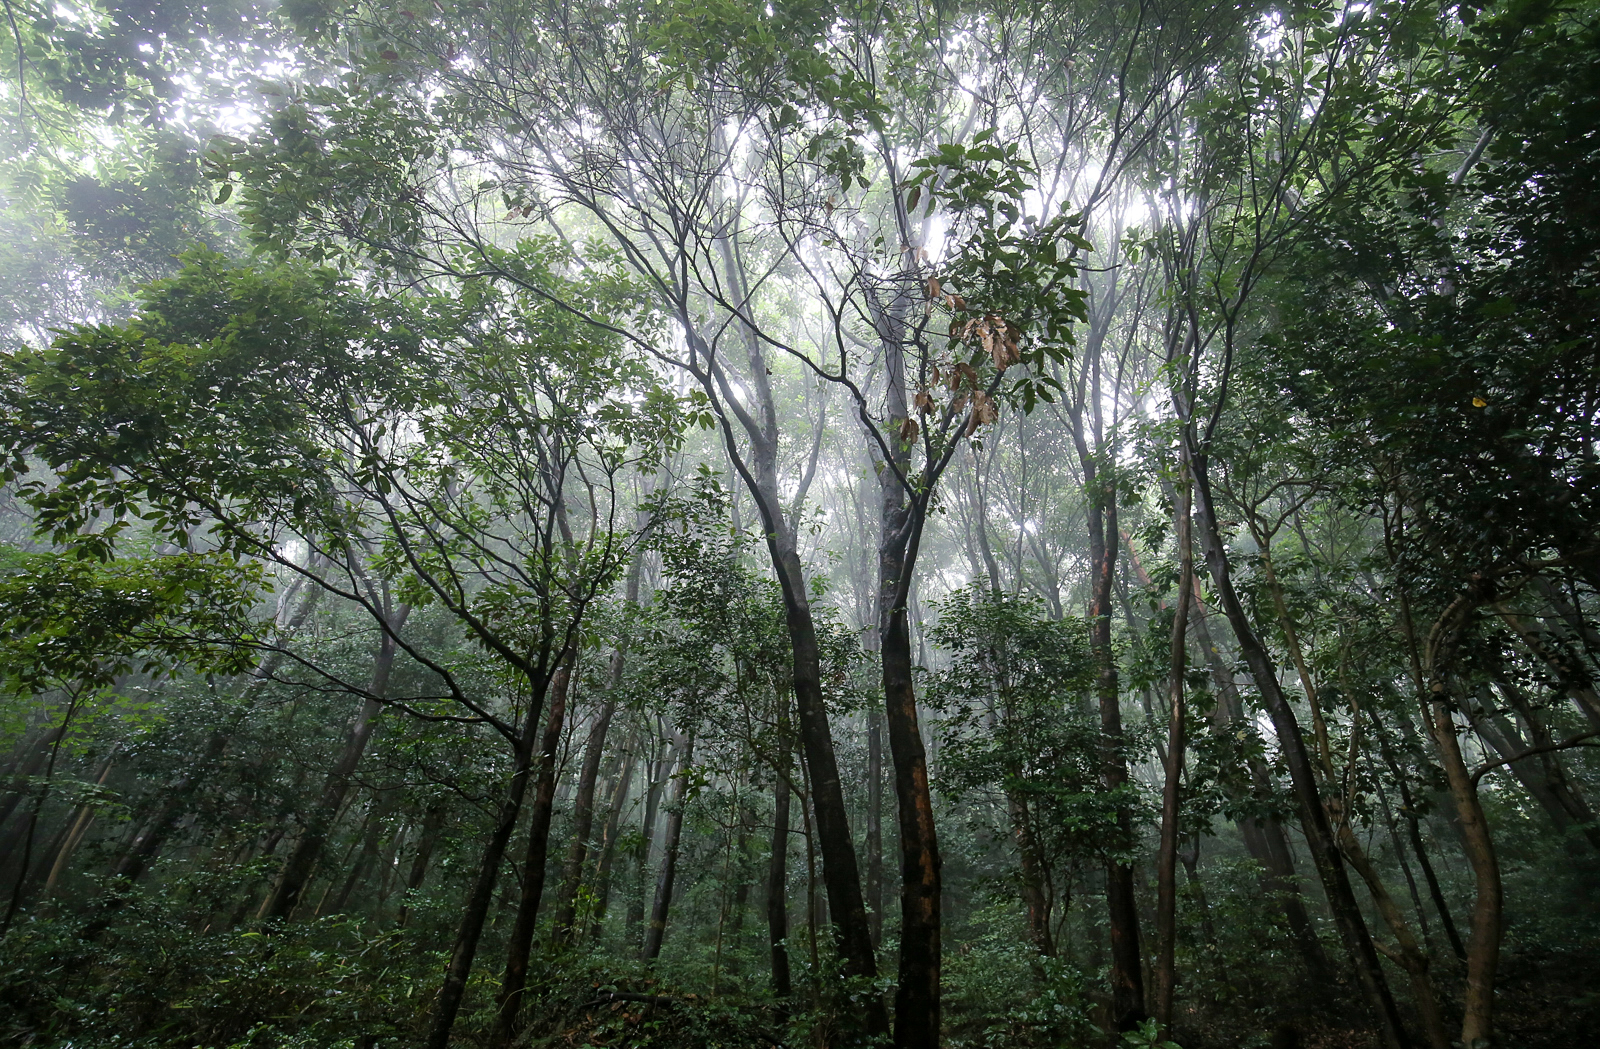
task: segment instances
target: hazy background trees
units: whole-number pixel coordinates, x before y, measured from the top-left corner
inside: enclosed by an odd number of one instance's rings
[[[6,1033],[35,1045],[769,1044],[1038,1045],[1571,1044],[1593,1007],[1600,649],[1595,505],[1597,72],[1593,5],[1077,3],[871,6],[717,3],[45,7],[5,0],[0,428],[6,461],[0,570],[0,896]]]

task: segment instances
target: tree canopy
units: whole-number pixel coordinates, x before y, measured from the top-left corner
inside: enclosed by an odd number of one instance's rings
[[[245,1048],[564,1045],[869,1047],[1573,1046],[1598,1018],[1600,723],[1600,11],[1591,0],[830,4],[801,0],[215,4],[0,0],[0,992],[0,1033],[21,1045]]]

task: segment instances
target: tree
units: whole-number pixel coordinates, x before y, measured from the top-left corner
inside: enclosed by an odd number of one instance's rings
[[[142,315],[127,329],[100,328],[60,340],[50,351],[15,358],[15,405],[27,423],[12,432],[11,454],[30,451],[83,479],[68,502],[61,488],[29,487],[41,527],[106,550],[134,512],[186,545],[198,527],[220,549],[278,564],[371,614],[383,637],[433,672],[444,692],[401,701],[326,674],[332,685],[374,703],[398,705],[425,718],[481,720],[507,739],[514,757],[498,816],[456,943],[432,1037],[442,1044],[453,1022],[531,769],[544,698],[571,654],[589,606],[625,560],[629,538],[615,526],[615,481],[635,455],[676,441],[671,396],[603,340],[584,342],[560,313],[537,318],[517,302],[475,293],[431,304],[439,312],[379,313],[327,272],[252,273],[202,256],[175,281],[153,287]],[[511,676],[510,703],[497,712],[447,666],[408,642],[365,567],[368,562],[411,606],[439,603]],[[65,375],[82,375],[71,404],[36,396]],[[289,538],[317,552],[328,569],[302,567],[286,552]],[[464,339],[474,348],[468,369],[437,367]],[[566,507],[583,497],[589,526],[576,532]],[[85,530],[107,508],[115,515],[108,528]],[[244,457],[233,452],[241,436],[256,443]],[[304,880],[304,858],[283,879]],[[289,899],[267,911],[288,914]],[[530,329],[547,341],[523,341]]]

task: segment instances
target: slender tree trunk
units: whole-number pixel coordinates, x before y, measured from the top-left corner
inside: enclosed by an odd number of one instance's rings
[[[23,735],[12,748],[0,766],[0,779],[10,780],[11,785],[7,788],[9,794],[25,788],[26,782],[17,778],[24,763],[30,758],[44,733],[36,737],[32,728],[28,728]]]
[[[65,729],[64,725],[49,729],[36,741],[19,762],[15,775],[4,796],[0,798],[0,827],[5,824],[30,792],[30,782],[50,758]]]
[[[1270,813],[1260,818],[1243,818],[1237,822],[1247,853],[1263,868],[1266,889],[1280,906],[1313,981],[1321,984],[1333,980],[1330,963],[1316,934],[1299,887],[1287,834],[1280,820]],[[1209,629],[1208,612],[1198,592],[1191,588],[1190,628],[1206,657],[1218,704],[1212,718],[1212,731],[1233,734],[1245,727],[1245,715],[1233,673],[1225,663]],[[1245,759],[1252,783],[1263,798],[1271,793],[1270,777],[1264,762],[1253,754]]]
[[[384,823],[393,807],[394,799],[390,790],[380,790],[372,803],[372,808],[362,836],[361,848],[356,860],[338,893],[334,896],[332,906],[325,910],[320,905],[317,913],[343,913],[356,888],[365,880],[377,865],[383,837]]]
[[[335,898],[331,913],[344,913],[357,890],[376,873],[382,882],[383,874],[381,851],[389,818],[398,804],[398,790],[393,787],[378,788],[373,804],[372,817],[365,833],[360,854],[355,865]],[[397,828],[391,839],[401,836],[403,831]]]
[[[157,809],[141,826],[120,856],[112,871],[113,881],[130,886],[137,881],[163,848],[168,837],[186,811],[193,796],[205,776],[222,756],[231,740],[236,723],[225,730],[220,729],[208,735],[207,744],[195,766],[167,788]]]
[[[788,935],[788,892],[787,888],[788,844],[791,793],[788,767],[777,769],[774,778],[774,819],[768,868],[766,909],[771,963],[771,985],[774,996],[782,1001],[791,995],[791,972],[786,942]]]
[[[1565,592],[1547,577],[1540,575],[1532,580],[1535,589],[1546,599],[1591,656],[1600,654],[1600,634],[1588,622],[1579,608],[1574,605]]]
[[[1409,976],[1413,995],[1430,1049],[1450,1049],[1450,1043],[1429,970],[1429,961],[1426,953],[1412,933],[1382,879],[1347,822],[1341,821],[1335,826],[1341,848],[1349,862],[1367,885],[1377,910],[1396,938],[1397,948],[1385,951]]]
[[[1078,391],[1079,404],[1068,412],[1088,500],[1087,515],[1091,585],[1089,616],[1091,652],[1097,669],[1095,690],[1101,725],[1101,785],[1108,791],[1119,791],[1128,781],[1121,720],[1119,679],[1111,633],[1112,611],[1120,544],[1115,491],[1100,474],[1100,458],[1106,451],[1097,399],[1101,394],[1098,342],[1085,356],[1086,373]],[[1132,866],[1114,861],[1106,861],[1106,895],[1111,949],[1112,1021],[1116,1031],[1130,1031],[1146,1017],[1141,945]],[[1124,799],[1115,806],[1118,834],[1123,842],[1132,843],[1131,810]],[[1089,413],[1094,432],[1085,427],[1085,412]]]
[[[687,800],[693,760],[694,734],[690,731],[682,748],[681,762],[668,811],[663,848],[663,857],[657,880],[642,956],[647,963],[656,960],[661,951],[674,888],[677,862],[681,840],[684,811]]]
[[[1430,893],[1452,948],[1459,960],[1466,961],[1467,953],[1422,840],[1417,812],[1407,781],[1391,754],[1382,722],[1374,720],[1375,728],[1383,744],[1384,755],[1400,789],[1410,829],[1413,848],[1430,889]],[[1413,684],[1419,698],[1428,693],[1420,645],[1406,592],[1402,588],[1397,595],[1398,615],[1397,622],[1407,650]],[[1420,708],[1424,723],[1431,736],[1433,730],[1430,713],[1425,701],[1420,701]],[[1401,723],[1408,738],[1417,743],[1415,729],[1408,719]],[[1388,553],[1393,564],[1396,554],[1391,544]],[[1386,520],[1386,545],[1391,543]]]
[[[312,917],[316,917],[326,913],[325,906],[333,892],[335,883],[334,876],[338,871],[349,870],[353,875],[358,869],[358,865],[351,862],[366,840],[369,829],[375,827],[377,814],[375,806],[369,806],[355,834],[351,838],[347,848],[337,862],[332,865],[328,882],[311,910]]]
[[[1164,774],[1162,817],[1158,858],[1157,955],[1155,970],[1155,1017],[1161,1031],[1171,1031],[1176,983],[1176,871],[1178,852],[1181,777],[1184,769],[1185,733],[1185,700],[1184,677],[1186,670],[1188,609],[1193,579],[1193,564],[1190,528],[1190,488],[1186,475],[1179,480],[1175,530],[1180,564],[1177,598],[1170,641],[1168,674],[1169,728]]]
[[[1555,830],[1563,839],[1569,851],[1578,844],[1569,833],[1574,824],[1571,814],[1557,797],[1548,772],[1537,759],[1540,755],[1519,758],[1528,748],[1515,728],[1502,714],[1493,713],[1493,702],[1484,702],[1470,719],[1479,736],[1507,763],[1504,767],[1546,814]]]
[[[867,823],[865,841],[867,855],[866,896],[868,909],[868,932],[874,949],[880,948],[882,941],[884,898],[884,873],[882,831],[883,775],[882,713],[875,709],[868,711],[867,801]],[[876,639],[876,628],[871,632]]]
[[[591,927],[591,936],[597,940],[603,929],[609,903],[614,862],[617,851],[616,845],[621,823],[621,815],[627,799],[635,765],[635,750],[638,741],[634,738],[627,746],[619,768],[614,777],[607,801],[607,818],[603,829],[600,856],[595,875],[596,900]]]
[[[549,680],[535,683],[527,711],[513,750],[513,764],[477,874],[467,897],[441,990],[435,1004],[429,1030],[424,1043],[425,1049],[448,1049],[452,1029],[463,1000],[484,925],[494,898],[496,885],[509,843],[515,832],[534,761],[535,734],[540,722],[544,698]]]
[[[399,858],[403,853],[413,827],[408,820],[400,824],[395,833],[390,838],[388,847],[378,861],[378,880],[374,904],[374,919],[381,922],[384,910],[392,894],[399,875]]]
[[[1474,874],[1476,892],[1471,935],[1467,945],[1467,979],[1461,1045],[1478,1049],[1493,1045],[1493,994],[1502,930],[1502,888],[1498,862],[1483,812],[1461,754],[1449,708],[1441,697],[1433,701],[1433,727],[1460,822],[1465,849]]]
[[[577,652],[569,647],[562,658],[552,682],[549,712],[540,745],[535,795],[530,817],[520,902],[508,942],[506,963],[497,1000],[496,1019],[488,1043],[491,1049],[503,1049],[510,1044],[515,1034],[529,967],[529,961],[546,875],[550,826],[552,821],[556,782],[556,767],[569,693]]]
[[[888,459],[879,470],[880,504],[877,609],[886,724],[896,792],[902,872],[900,944],[893,1044],[899,1049],[934,1049],[941,1034],[942,904],[942,864],[932,806],[927,757],[917,711],[908,608],[926,508],[907,491],[911,470],[911,441],[904,426],[909,420],[903,320],[912,304],[903,291],[876,319],[883,357],[889,426]],[[936,484],[937,476],[924,472],[924,480]]]
[[[616,709],[614,685],[606,697],[591,729],[585,748],[574,799],[572,837],[563,863],[562,877],[553,924],[553,939],[559,943],[569,942],[574,934],[578,898],[592,833],[596,791],[605,742]],[[613,677],[620,677],[621,649],[613,656],[613,665],[617,668]]]
[[[1467,978],[1461,1044],[1468,1049],[1480,1049],[1493,1044],[1493,993],[1502,933],[1502,887],[1498,861],[1478,795],[1462,754],[1453,716],[1450,673],[1461,631],[1480,601],[1464,594],[1448,607],[1432,629],[1425,648],[1425,678],[1431,695],[1423,700],[1423,713],[1433,733],[1457,813],[1464,849],[1474,874],[1475,894],[1471,932],[1467,945]]]
[[[637,851],[635,869],[635,889],[626,922],[630,940],[639,942],[642,950],[642,941],[639,937],[640,927],[644,924],[647,899],[645,889],[649,867],[654,851],[656,827],[659,821],[660,800],[666,786],[672,760],[676,757],[675,749],[664,741],[658,740],[658,752],[648,779],[640,841]]]
[[[734,887],[728,921],[728,936],[735,945],[740,941],[749,901],[751,884],[750,869],[751,833],[753,829],[754,815],[749,806],[748,793],[739,797],[737,811],[738,827],[733,855],[735,864],[734,877]]]
[[[9,931],[21,902],[30,871],[33,843],[40,815],[52,783],[61,745],[69,730],[84,690],[81,686],[71,692],[71,699],[64,714],[60,731],[54,733],[44,767],[44,781],[34,793],[33,803],[24,819],[23,839],[14,883],[4,915],[0,920],[0,939]]]
[[[817,886],[815,845],[816,837],[812,820],[805,803],[806,793],[802,793],[803,821],[803,832],[806,849],[806,890],[804,899],[809,955],[813,971],[820,971],[820,965],[817,934],[818,924]],[[805,791],[809,792],[809,776],[802,757],[801,766],[802,779],[806,784]]]
[[[1407,1044],[1403,1026],[1358,905],[1324,809],[1314,767],[1293,712],[1278,682],[1276,665],[1255,632],[1234,589],[1226,546],[1222,539],[1209,484],[1207,459],[1191,442],[1188,452],[1193,475],[1195,507],[1201,527],[1201,543],[1218,597],[1271,718],[1290,776],[1306,840],[1324,887],[1332,913],[1388,1049],[1399,1049]]]
[[[97,812],[93,806],[81,805],[70,824],[66,827],[53,851],[40,895],[41,901],[50,899],[57,885],[69,866],[73,855],[94,822]]]
[[[783,592],[787,622],[794,653],[794,689],[800,738],[811,780],[811,804],[833,932],[845,977],[869,980],[876,979],[876,957],[868,929],[868,919],[842,785],[821,688],[820,655],[811,612],[801,589],[785,584]],[[869,1033],[887,1030],[888,1020],[881,1001],[873,997],[866,1003],[864,1019]],[[791,571],[779,575],[802,580],[797,554],[788,549],[784,559],[792,562]],[[890,725],[891,751],[894,746],[894,725]]]
[[[1202,934],[1208,944],[1217,944],[1219,941],[1204,885],[1198,874],[1198,866],[1200,850],[1200,832],[1194,831],[1190,836],[1191,848],[1178,851],[1178,858],[1185,868],[1187,883],[1196,901],[1200,915]]]
[[[1380,780],[1375,777],[1374,786],[1392,849],[1405,879],[1424,946],[1429,948],[1431,939],[1429,925],[1407,851],[1401,837],[1391,802]]]
[[[1109,793],[1123,790],[1129,779],[1122,747],[1124,740],[1121,720],[1119,679],[1111,635],[1111,619],[1117,561],[1115,496],[1108,499],[1096,498],[1090,509],[1091,562],[1094,566],[1093,598],[1090,611],[1091,645],[1097,666],[1096,691],[1102,733],[1102,785]],[[1146,1016],[1139,924],[1132,865],[1110,860],[1106,865],[1106,891],[1111,949],[1112,1014],[1117,1031],[1134,1029]],[[1133,839],[1131,809],[1125,799],[1115,806],[1119,838],[1130,843]]]
[[[1010,791],[1006,795],[1013,836],[1018,850],[1022,900],[1025,908],[1029,937],[1035,951],[1042,957],[1053,957],[1055,953],[1051,927],[1051,907],[1045,884],[1043,864],[1032,819],[1024,797],[1020,792]]]
[[[1535,621],[1531,621],[1501,605],[1498,610],[1501,617],[1521,639],[1532,654],[1544,662],[1560,684],[1561,688],[1579,707],[1593,727],[1600,728],[1600,697],[1585,666],[1571,657],[1560,644],[1550,642],[1550,631]]]
[[[894,1027],[896,1049],[919,1049],[937,1046],[940,1032],[941,908],[941,864],[931,802],[926,756],[916,708],[908,616],[904,603],[894,600],[905,567],[900,550],[891,545],[880,549],[880,573],[885,621],[880,641],[889,743],[894,766],[900,830],[902,882],[899,974]]]
[[[1044,864],[1025,794],[1009,789],[1005,795],[1012,833],[1018,852],[1021,896],[1025,911],[1030,942],[1041,957],[1054,956],[1050,901],[1046,890]],[[1002,592],[999,568],[988,537],[987,508],[983,487],[984,480],[975,455],[971,496],[972,523],[968,530],[969,559],[982,566],[988,581],[989,592],[998,600]],[[1020,767],[1014,766],[1007,769],[1007,774],[1015,780],[1021,777]],[[972,556],[975,545],[977,556]]]
[[[1529,779],[1539,781],[1555,808],[1546,807],[1555,823],[1563,828],[1569,823],[1577,827],[1592,848],[1600,851],[1600,825],[1596,821],[1596,815],[1561,762],[1559,754],[1555,751],[1556,741],[1533,705],[1522,691],[1503,677],[1496,682],[1522,723],[1526,726],[1531,747],[1546,749],[1530,758],[1524,758],[1512,765],[1514,775],[1518,764],[1526,766],[1530,761],[1537,760],[1537,770],[1528,769]],[[1528,749],[1510,723],[1502,719],[1497,725],[1502,725],[1506,741],[1515,743],[1520,748],[1514,753],[1523,753]],[[1508,753],[1501,751],[1503,757],[1510,757]]]
[[[1430,1049],[1449,1049],[1449,1042],[1430,972],[1429,957],[1410,929],[1393,897],[1349,824],[1347,801],[1335,788],[1337,778],[1329,735],[1323,718],[1321,697],[1312,676],[1271,557],[1269,533],[1254,531],[1260,563],[1278,621],[1312,715],[1322,778],[1329,796],[1325,804],[1340,852],[1364,881],[1380,915],[1396,939],[1397,947],[1389,950],[1376,940],[1374,944],[1406,971]],[[1352,712],[1352,732],[1358,731],[1360,712],[1353,689],[1345,688]]]
[[[265,921],[288,920],[314,872],[324,846],[348,794],[351,783],[376,728],[395,660],[396,644],[390,631],[399,632],[409,615],[409,605],[402,605],[389,618],[389,629],[382,633],[369,688],[371,697],[363,700],[360,709],[347,734],[344,748],[324,784],[318,803],[285,863],[273,892],[262,908],[260,916]]]
[[[606,742],[616,708],[616,697],[621,685],[626,661],[627,643],[625,638],[618,643],[608,667],[606,696],[591,728],[585,749],[574,799],[572,836],[564,862],[553,926],[555,940],[559,943],[569,942],[574,934],[573,923],[593,826],[595,793]],[[629,568],[625,585],[624,608],[630,609],[637,605],[643,564],[642,554],[636,553]]]
[[[755,395],[755,416],[744,410],[721,374],[724,408],[739,419],[751,445],[749,464],[742,458],[727,414],[723,419],[724,445],[756,504],[783,601],[793,660],[793,684],[802,750],[813,780],[810,795],[837,950],[845,976],[870,981],[878,975],[860,876],[821,685],[820,654],[795,534],[779,494],[777,413],[761,342],[755,330],[744,324],[749,383]],[[729,285],[743,302],[748,300],[748,288],[732,240],[723,237],[717,241]],[[865,1008],[865,1026],[870,1033],[888,1031],[888,1017],[881,1001],[870,997]],[[690,331],[698,355],[709,361],[715,358],[697,332]],[[709,394],[717,394],[716,381],[708,373],[702,377]]]
[[[282,664],[286,656],[280,652],[271,652],[263,659],[244,686],[234,711],[224,726],[211,732],[200,757],[180,778],[165,789],[161,805],[144,823],[120,856],[112,871],[112,883],[128,887],[136,882],[163,848],[168,837],[188,808],[192,798],[224,753],[234,734],[252,709],[260,690]],[[324,594],[320,586],[309,584],[311,588],[300,599],[282,632],[282,644],[298,634]],[[87,925],[82,934],[85,939],[94,939],[104,930],[113,910],[121,905],[122,895],[115,893],[103,900],[102,913]]]
[[[425,879],[428,866],[442,832],[447,809],[443,801],[435,801],[425,810],[416,849],[405,884],[406,893],[399,911],[397,922],[402,928],[408,920],[410,908],[409,896],[419,890]]]
[[[1443,893],[1442,887],[1421,836],[1420,823],[1415,805],[1410,796],[1409,786],[1400,778],[1399,785],[1408,826],[1410,844],[1422,871],[1437,913],[1453,952],[1460,960],[1466,961],[1466,950],[1453,917]]]
[[[88,802],[79,805],[64,837],[52,858],[41,893],[41,899],[49,900],[70,864],[72,858],[94,821],[97,813],[96,806]],[[103,786],[113,768],[119,747],[113,746],[101,763],[95,781],[97,786]]]

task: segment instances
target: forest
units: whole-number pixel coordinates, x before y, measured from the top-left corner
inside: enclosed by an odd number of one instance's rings
[[[0,0],[0,1044],[37,1049],[936,1049],[1580,1049],[1600,1026],[1600,2],[1589,0],[407,0]]]

